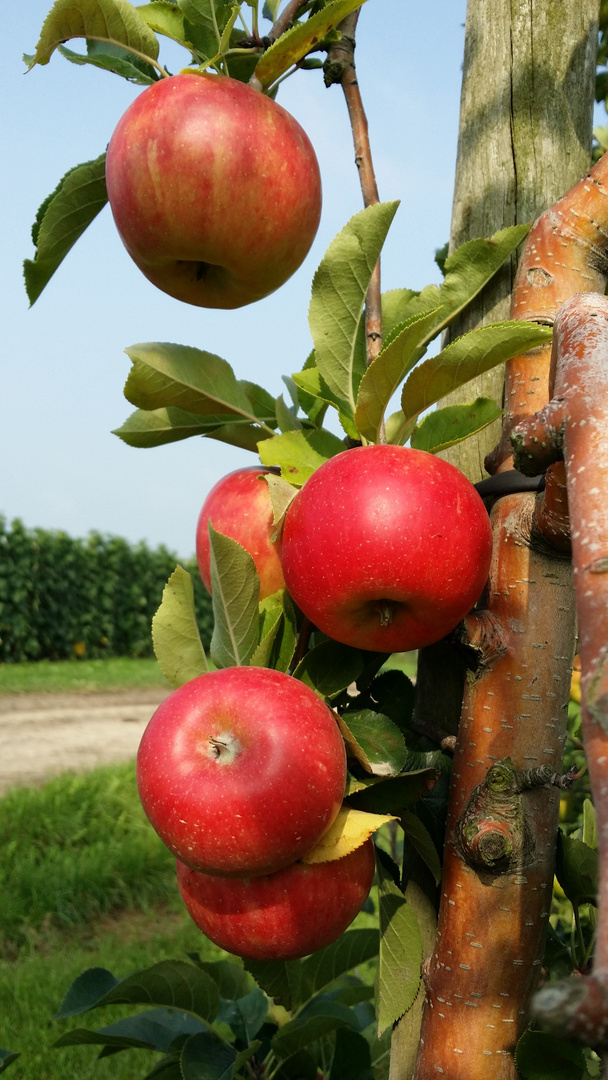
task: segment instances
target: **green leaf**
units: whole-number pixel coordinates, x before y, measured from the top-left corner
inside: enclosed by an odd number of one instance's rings
[[[176,4],[167,0],[154,0],[154,2],[137,5],[136,10],[154,32],[168,37],[189,49],[193,47],[188,37],[183,13]]]
[[[371,1070],[371,1054],[369,1045],[364,1037],[358,1033],[346,1028],[336,1031],[335,1047],[329,1076],[329,1080],[342,1080],[346,1077],[350,1080],[373,1080],[373,1074]]]
[[[403,809],[413,805],[434,786],[437,776],[437,771],[433,769],[419,769],[388,779],[367,778],[364,780],[350,781],[346,793],[347,803],[357,809],[386,814],[399,814]]]
[[[596,814],[594,806],[590,799],[586,798],[583,803],[583,815],[582,840],[589,848],[597,849],[598,845],[598,836]]]
[[[290,431],[259,442],[258,449],[261,462],[268,467],[280,466],[282,479],[297,487],[301,487],[317,468],[331,457],[345,450],[345,446],[336,436],[324,430],[314,431]]]
[[[348,1021],[344,1016],[328,1015],[315,1015],[302,1022],[298,1019],[289,1022],[282,1026],[272,1039],[272,1049],[278,1060],[284,1060],[320,1039],[330,1034],[340,1028],[348,1026]]]
[[[412,433],[409,444],[414,448],[432,453],[437,453],[465,439],[484,428],[502,415],[502,410],[493,399],[486,398],[477,398],[473,403],[449,406],[436,410],[425,417]]]
[[[69,989],[57,1017],[62,1018],[79,1015],[93,1008],[119,1003],[155,1005],[178,1009],[199,1017],[210,1023],[215,1019],[219,1005],[219,992],[215,983],[208,975],[191,964],[178,960],[164,960],[148,968],[137,971],[121,980],[116,980],[109,971],[101,968],[90,969],[78,977]]]
[[[377,981],[376,1008],[379,1035],[408,1011],[415,999],[420,985],[423,956],[423,944],[415,913],[385,867],[383,859],[378,858],[380,921],[380,948]]]
[[[249,666],[270,667],[270,660],[275,642],[283,619],[283,612],[281,603],[277,599],[277,593],[260,602],[259,644],[253,653],[249,661]]]
[[[248,397],[247,389],[253,384],[244,384],[236,379],[231,366],[219,356],[191,347],[159,342],[138,344],[125,350],[133,364],[125,386],[125,398],[140,409],[151,410],[172,406],[201,417],[222,416],[243,419],[250,423],[260,423],[261,428],[272,435],[272,430],[258,414],[257,405]]]
[[[144,1048],[164,1052],[168,1051],[176,1038],[207,1030],[201,1020],[185,1013],[167,1009],[156,1009],[147,1011],[118,1021],[113,1024],[95,1031],[77,1028],[64,1033],[53,1045],[54,1048],[79,1045],[100,1045],[118,1050],[132,1048]]]
[[[189,24],[189,36],[196,48],[207,58],[212,58],[218,54],[222,34],[232,14],[233,4],[230,0],[178,0],[178,6],[183,12]]]
[[[323,697],[333,697],[356,680],[363,670],[364,662],[361,651],[328,639],[306,653],[293,672],[294,677],[302,681]]]
[[[416,426],[416,418],[406,418],[402,410],[398,410],[387,418],[385,428],[387,443],[395,445],[404,445],[410,437]]]
[[[388,716],[370,709],[345,712],[341,720],[351,737],[345,736],[348,749],[360,762],[367,771],[377,776],[396,776],[404,765],[406,750],[403,734]]]
[[[300,960],[290,961],[258,961],[243,959],[244,969],[251,974],[257,983],[271,999],[288,1010],[294,1008],[300,1001],[299,995],[302,964]]]
[[[238,1053],[234,1047],[224,1042],[214,1033],[209,1030],[192,1036],[187,1040],[182,1049],[180,1060],[183,1080],[231,1080]]]
[[[330,0],[322,10],[311,16],[308,20],[297,25],[280,36],[263,55],[256,66],[254,73],[264,89],[268,87],[310,51],[335,27],[351,12],[361,5],[362,0]]]
[[[273,648],[270,665],[277,670],[287,672],[290,668],[295,650],[297,637],[297,618],[295,608],[289,594],[282,590],[283,619],[280,624]]]
[[[422,290],[406,307],[403,318],[427,312],[433,308],[438,309],[436,321],[429,329],[428,334],[421,342],[422,349],[448,325],[478,294],[506,260],[524,240],[531,227],[529,224],[513,226],[501,230],[488,239],[477,238],[463,244],[446,259],[444,266],[444,280],[440,286],[431,285]]]
[[[209,670],[209,668],[196,621],[192,576],[178,565],[164,587],[161,604],[152,620],[152,637],[155,654],[162,672],[171,686],[175,688]]]
[[[151,448],[195,436],[205,436],[217,439],[257,453],[257,446],[261,433],[259,427],[244,421],[234,421],[229,415],[200,417],[173,407],[152,410],[138,409],[128,417],[121,427],[112,432],[130,446],[141,448]]]
[[[259,987],[254,987],[248,994],[240,998],[222,1003],[217,1020],[228,1024],[231,1028],[235,1037],[247,1046],[259,1031],[266,1019],[268,1012],[268,1000],[264,992]]]
[[[0,1049],[0,1073],[4,1072],[20,1055],[18,1052],[12,1052]]]
[[[536,1031],[526,1031],[518,1041],[515,1052],[515,1065],[525,1080],[584,1080],[586,1071],[584,1050],[580,1045],[552,1034]]]
[[[154,67],[134,54],[129,52],[121,47],[106,42],[88,41],[86,55],[80,54],[60,44],[59,51],[64,58],[77,65],[90,65],[117,74],[132,83],[140,85],[150,85],[159,80],[160,76]]]
[[[70,249],[107,202],[107,194],[105,180],[105,152],[93,161],[76,166],[64,175],[55,190],[41,205],[32,232],[36,253],[34,260],[26,259],[24,263],[25,285],[30,304],[34,303]]]
[[[253,558],[238,542],[216,531],[209,521],[210,549],[210,568],[214,623],[210,652],[213,663],[220,668],[247,664],[258,645],[259,621],[259,579]]]
[[[498,364],[538,346],[548,343],[552,337],[552,328],[534,323],[513,321],[485,326],[472,331],[455,340],[436,356],[428,359],[416,367],[406,381],[402,392],[401,405],[406,418],[413,418],[450,392]]]
[[[426,865],[435,879],[435,883],[439,884],[442,874],[441,864],[437,850],[427,829],[416,815],[409,811],[405,810],[400,813],[400,823],[407,838]]]
[[[379,949],[379,938],[377,929],[347,930],[335,943],[305,959],[302,963],[300,989],[302,1002],[308,1000],[352,969],[375,957]]]
[[[437,312],[433,310],[429,313],[413,316],[393,332],[378,356],[365,372],[360,384],[355,415],[355,423],[362,436],[372,442],[377,442],[387,406],[394,393],[415,362],[417,350],[428,328],[436,318]]]
[[[282,394],[277,397],[275,402],[276,412],[276,416],[281,432],[285,432],[297,430],[302,430],[302,422],[298,419],[293,411],[285,404]]]
[[[253,985],[248,973],[235,963],[226,960],[214,961],[202,961],[198,954],[188,954],[194,963],[214,980],[218,986],[221,998],[231,1001],[246,996],[250,991]]]
[[[43,65],[48,63],[54,50],[66,41],[75,38],[86,38],[115,44],[154,60],[158,57],[159,47],[157,38],[134,6],[125,0],[56,0],[42,26],[40,38],[28,70],[36,63]]]
[[[265,474],[264,478],[267,483],[272,507],[274,532],[273,539],[277,537],[280,533],[285,515],[293,499],[297,493],[298,489],[286,481],[281,477],[272,472]]]
[[[309,324],[315,350],[316,364],[321,376],[337,399],[343,403],[343,411],[353,417],[360,382],[365,370],[364,358],[357,355],[356,345],[359,323],[369,283],[387,233],[398,206],[397,201],[370,206],[353,217],[331,243],[314,276],[309,314]]]
[[[564,836],[559,830],[556,858],[556,876],[564,892],[575,908],[587,902],[597,905],[598,874],[599,870],[598,852],[581,840]]]

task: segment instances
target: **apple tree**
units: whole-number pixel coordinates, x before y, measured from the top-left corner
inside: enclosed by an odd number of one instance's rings
[[[596,927],[597,842],[606,843],[602,791],[606,725],[606,512],[605,453],[606,305],[598,296],[571,304],[574,294],[606,291],[606,161],[601,157],[589,175],[598,4],[469,0],[453,230],[440,285],[381,292],[380,257],[397,205],[379,201],[354,53],[360,0],[290,0],[285,5],[194,0],[133,5],[125,0],[55,0],[29,64],[47,64],[56,50],[78,65],[94,64],[143,86],[104,155],[69,171],[40,209],[34,229],[36,257],[26,262],[26,288],[34,303],[75,241],[108,199],[128,253],[154,284],[187,303],[225,307],[251,302],[285,281],[308,249],[319,217],[317,179],[307,140],[274,99],[283,78],[315,66],[345,93],[364,204],[332,241],[313,278],[309,311],[312,351],[286,378],[287,400],[250,381],[221,357],[189,344],[132,344],[125,395],[135,410],[115,433],[132,447],[152,447],[194,436],[223,440],[257,457],[233,504],[226,487],[202,513],[196,549],[212,594],[215,626],[208,657],[197,633],[189,574],[177,566],[151,627],[157,659],[175,692],[165,705],[173,719],[193,718],[210,686],[234,684],[243,714],[272,669],[273,686],[323,705],[348,768],[340,797],[304,853],[297,846],[275,867],[276,836],[256,868],[204,862],[189,836],[177,846],[170,820],[200,829],[202,802],[176,805],[176,775],[196,768],[177,755],[186,738],[163,733],[150,760],[177,771],[153,782],[142,754],[139,785],[150,818],[182,863],[177,875],[188,908],[210,937],[244,958],[244,967],[190,956],[118,979],[102,968],[83,973],[67,993],[60,1016],[71,1017],[116,1001],[152,1007],[105,1029],[72,1029],[56,1045],[98,1044],[103,1056],[130,1047],[152,1047],[162,1056],[149,1077],[370,1078],[585,1078],[597,1075],[608,1035],[602,903],[593,975],[559,982],[559,976],[588,974]],[[568,769],[563,764],[578,606],[584,723],[599,821],[589,800],[565,833],[558,833],[558,812],[583,768],[577,713],[571,718]],[[322,908],[338,910],[355,881],[353,915],[367,892],[372,834],[376,837],[376,923],[317,939],[308,935]],[[268,915],[226,937],[226,924],[269,904],[274,874],[296,880],[288,907],[298,920],[288,946],[277,945]],[[219,770],[226,787],[245,751],[223,698],[223,728],[205,736],[205,776]],[[237,201],[250,185],[280,182],[252,237],[237,227],[253,204]],[[282,739],[299,761],[298,799],[319,761],[303,732]],[[183,45],[187,70],[171,76],[160,58],[164,37]],[[419,650],[416,685],[388,659],[406,650]],[[276,778],[278,837],[287,814],[281,799],[290,775]],[[220,204],[223,228],[213,235],[208,210]],[[241,830],[235,800],[222,825]],[[277,563],[271,591],[260,585],[273,559]],[[197,176],[194,194],[184,181],[183,160]],[[262,765],[243,770],[261,787]],[[555,859],[561,889],[551,907]],[[442,349],[430,358],[426,350],[443,333]],[[73,38],[86,39],[86,53],[72,51]],[[574,509],[571,556],[567,499]],[[312,784],[307,813],[318,814]],[[257,822],[253,801],[245,825]]]

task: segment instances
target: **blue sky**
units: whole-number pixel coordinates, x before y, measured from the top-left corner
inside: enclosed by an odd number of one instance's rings
[[[133,411],[121,393],[130,365],[123,349],[135,342],[161,340],[196,346],[225,357],[240,377],[258,381],[275,395],[282,391],[281,374],[299,370],[310,348],[307,313],[312,275],[331,239],[362,205],[344,102],[339,87],[325,90],[319,71],[300,73],[281,87],[279,100],[306,128],[319,158],[324,187],[324,208],[318,235],[306,262],[285,286],[266,300],[230,313],[190,307],[164,295],[147,282],[124,251],[107,206],[70,253],[31,310],[22,283],[21,260],[34,254],[29,233],[37,208],[68,168],[102,153],[121,114],[140,90],[112,74],[72,65],[59,55],[24,76],[22,52],[33,52],[49,2],[30,0],[14,7],[2,71],[4,220],[2,264],[3,329],[0,515],[21,518],[27,526],[60,529],[81,537],[93,529],[171,547],[183,558],[193,553],[197,513],[210,487],[228,471],[256,461],[251,454],[208,439],[194,439],[151,450],[131,449],[110,433]],[[430,0],[424,5],[407,5],[401,0],[367,0],[358,23],[357,69],[369,123],[380,198],[402,200],[383,255],[383,288],[421,287],[440,278],[433,252],[448,239],[456,150],[466,0]],[[163,47],[161,58],[173,72],[188,63],[185,51]]]

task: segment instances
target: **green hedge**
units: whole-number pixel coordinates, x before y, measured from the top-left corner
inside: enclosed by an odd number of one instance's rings
[[[109,656],[148,656],[152,654],[151,620],[160,603],[164,585],[179,561],[191,574],[194,582],[197,613],[203,643],[208,645],[212,630],[211,602],[201,581],[195,559],[183,561],[163,546],[152,549],[142,542],[133,546],[122,538],[91,533],[87,539],[73,539],[63,532],[27,528],[17,519],[9,526],[0,515],[0,662],[46,659],[63,659],[83,655],[94,659]]]

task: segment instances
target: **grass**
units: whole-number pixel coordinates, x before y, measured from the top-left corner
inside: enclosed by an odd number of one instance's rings
[[[0,800],[0,938],[6,956],[45,928],[75,926],[115,910],[143,910],[175,894],[174,861],[145,818],[137,795],[134,762],[101,767],[83,776],[62,775],[39,788],[15,788]]]
[[[49,692],[88,692],[169,687],[154,658],[110,658],[101,660],[40,661],[29,663],[0,664],[0,693],[11,694]]]

